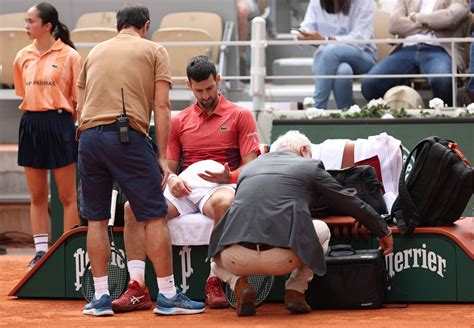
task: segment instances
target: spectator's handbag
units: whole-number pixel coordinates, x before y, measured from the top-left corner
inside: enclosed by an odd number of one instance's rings
[[[374,309],[382,306],[389,279],[385,266],[385,261],[381,250],[375,249],[359,250],[355,250],[349,245],[336,245],[331,247],[326,258],[327,270],[325,276],[319,276],[315,275],[313,279],[309,284],[305,295],[307,303],[314,309]]]
[[[377,177],[375,169],[369,165],[361,165],[339,170],[328,170],[329,173],[343,186],[352,193],[374,208],[379,214],[387,214],[387,208],[383,197],[382,186]],[[332,204],[321,196],[311,210],[311,216],[322,218],[329,216],[342,216],[349,215],[344,208],[340,208],[336,204]]]

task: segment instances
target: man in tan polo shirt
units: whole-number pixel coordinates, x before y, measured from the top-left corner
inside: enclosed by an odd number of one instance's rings
[[[79,89],[78,114],[80,118],[78,131],[79,143],[79,172],[82,183],[83,201],[82,216],[88,220],[87,249],[94,276],[95,298],[84,307],[83,313],[98,316],[114,314],[108,288],[107,264],[109,259],[109,244],[107,232],[107,225],[110,214],[110,202],[113,181],[116,180],[126,195],[137,220],[142,227],[140,231],[146,244],[146,252],[153,264],[157,277],[159,292],[154,314],[188,314],[204,312],[204,303],[192,301],[175,287],[172,265],[170,238],[165,219],[168,208],[162,192],[169,175],[166,154],[170,125],[169,85],[171,80],[168,54],[162,46],[145,39],[150,25],[149,9],[141,5],[127,5],[117,12],[117,28],[119,33],[116,37],[101,43],[92,50],[86,60],[77,83]],[[129,286],[126,297],[139,302],[142,309],[148,309],[151,305],[149,293],[145,286]],[[148,135],[150,118],[153,110],[158,148]],[[133,294],[140,291],[139,297]]]

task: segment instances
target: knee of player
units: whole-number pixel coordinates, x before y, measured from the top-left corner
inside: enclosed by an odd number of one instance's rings
[[[217,196],[214,200],[213,204],[214,206],[212,207],[223,209],[227,209],[231,206],[234,201],[235,197],[234,193],[229,192],[226,192],[222,193],[218,193],[220,194],[215,196]]]

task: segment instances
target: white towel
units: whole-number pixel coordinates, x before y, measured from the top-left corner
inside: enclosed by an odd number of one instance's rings
[[[214,221],[201,213],[196,213],[194,214],[189,214],[177,217],[169,220],[168,225],[172,245],[183,246],[208,245],[214,225]]]
[[[357,139],[355,143],[354,154],[354,163],[377,155],[380,160],[382,179],[385,192],[390,192],[396,195],[398,194],[398,184],[402,166],[402,161],[401,144],[400,140],[396,139],[384,132],[378,135],[368,137],[368,139]]]
[[[340,169],[341,167],[345,144],[350,140],[348,139],[326,139],[323,143],[319,144],[312,144],[312,158],[317,159],[322,161],[326,170]]]

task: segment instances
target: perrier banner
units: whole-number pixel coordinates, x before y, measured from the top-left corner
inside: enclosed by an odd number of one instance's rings
[[[474,302],[474,285],[471,280],[474,275],[474,244],[459,245],[457,240],[446,232],[461,227],[463,231],[468,232],[469,227],[474,227],[474,218],[465,218],[459,226],[451,228],[417,228],[419,232],[410,236],[404,236],[394,233],[395,248],[393,253],[386,257],[386,268],[391,277],[391,285],[386,295],[386,303],[409,302]],[[10,292],[10,296],[34,298],[82,298],[81,289],[81,279],[88,261],[86,245],[86,228],[78,228],[62,236],[48,253],[42,263],[29,272],[21,282]],[[206,262],[207,246],[173,246],[173,262],[176,285],[193,299],[204,299],[204,285],[209,273],[210,263]],[[378,248],[378,242],[374,237],[367,240],[332,240],[332,244],[343,243],[351,243],[354,248]],[[151,263],[147,260],[146,273],[146,282],[153,299],[157,294],[156,277]],[[279,277],[275,283],[269,299],[283,302],[284,283],[285,277]],[[116,232],[116,241],[121,252],[124,252],[122,233],[120,227]],[[124,267],[126,263],[112,259],[113,264]]]

